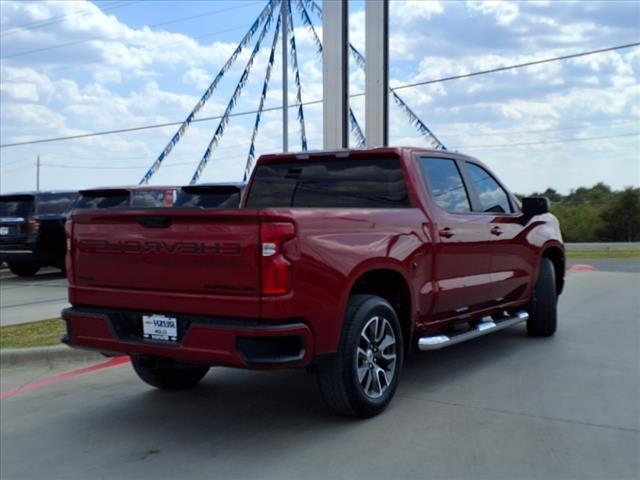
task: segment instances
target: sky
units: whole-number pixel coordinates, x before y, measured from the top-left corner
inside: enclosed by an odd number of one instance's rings
[[[75,1],[1,1],[0,6],[0,144],[5,144],[180,121],[186,118],[267,2],[263,1]],[[566,61],[397,90],[405,101],[448,148],[482,159],[514,192],[529,193],[551,187],[563,193],[602,181],[617,189],[640,184],[640,46]],[[576,2],[394,1],[390,2],[390,86],[399,86],[487,69],[640,41],[640,1]],[[36,187],[36,157],[40,157],[40,189],[78,189],[100,186],[137,184],[178,128],[174,126],[39,144],[0,148],[0,193],[29,190]],[[200,180],[204,182],[238,182],[243,176],[256,114],[232,117]],[[212,120],[192,124],[149,183],[187,185],[220,121]],[[291,0],[303,103],[322,99],[322,60],[308,28],[301,22],[296,0]],[[257,109],[273,37],[275,16],[233,111],[248,112]],[[197,118],[222,115],[246,65],[258,34],[226,74]],[[255,143],[257,154],[282,151],[282,112],[265,111]],[[390,104],[390,144],[426,146],[427,142],[392,100]],[[322,148],[322,106],[317,104],[303,107],[309,149]],[[364,55],[364,2],[349,2],[349,39]],[[283,103],[279,41],[264,108],[279,107]],[[290,150],[301,150],[300,128],[295,109],[289,111]],[[364,73],[351,58],[350,93],[364,92]],[[351,98],[351,106],[364,130],[364,98]],[[290,69],[288,103],[295,103],[296,89]],[[309,12],[318,34],[322,38],[321,19]]]

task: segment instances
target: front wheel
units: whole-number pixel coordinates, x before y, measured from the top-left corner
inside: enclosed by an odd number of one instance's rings
[[[131,362],[133,367],[138,376],[145,382],[150,385],[163,390],[182,390],[195,387],[206,374],[210,368],[205,366],[198,366],[178,363],[171,360],[145,356],[131,356]]]
[[[528,309],[529,315],[527,322],[527,331],[530,336],[548,337],[553,335],[557,328],[557,296],[555,270],[553,263],[549,258],[543,257],[541,261],[538,278],[535,288],[533,297]]]
[[[392,306],[383,298],[371,295],[354,295],[349,299],[339,350],[329,361],[318,368],[317,377],[322,396],[331,411],[341,415],[364,418],[373,416],[384,410],[391,400],[397,387],[403,360],[403,345],[402,334],[398,318]]]

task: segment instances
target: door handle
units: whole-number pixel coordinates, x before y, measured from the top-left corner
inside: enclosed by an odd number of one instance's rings
[[[454,232],[448,227],[444,227],[446,228],[440,228],[438,232],[440,236],[446,238],[452,238],[450,237],[454,236]]]
[[[494,235],[499,236],[503,233],[502,229],[498,226],[495,226],[491,228],[490,232]]]

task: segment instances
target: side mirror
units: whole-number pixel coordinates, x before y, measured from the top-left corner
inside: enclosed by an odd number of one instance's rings
[[[550,200],[546,197],[527,197],[522,199],[522,211],[525,216],[533,216],[542,214],[549,213],[550,209]]]

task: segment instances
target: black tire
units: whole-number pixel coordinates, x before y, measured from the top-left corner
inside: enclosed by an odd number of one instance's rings
[[[366,418],[376,415],[384,410],[392,399],[398,384],[401,371],[404,353],[402,333],[397,316],[392,306],[383,298],[371,295],[355,295],[350,298],[347,308],[338,352],[317,368],[317,379],[322,396],[330,411],[336,414],[353,417]],[[367,332],[371,336],[371,330],[365,331],[365,327],[377,329],[382,332],[379,340],[374,338],[373,346],[365,351],[372,357],[357,352],[365,341],[362,335]],[[391,363],[385,358],[395,355],[395,360]],[[359,372],[364,372],[363,380],[359,380]],[[370,395],[366,391],[370,377]],[[392,336],[395,344],[387,344]],[[379,323],[372,323],[377,316]],[[377,376],[377,388],[373,385]],[[376,394],[380,395],[376,398],[371,397]],[[383,381],[390,377],[388,383]]]
[[[207,373],[210,367],[184,364],[178,363],[167,359],[163,359],[155,357],[139,356],[131,356],[131,362],[133,367],[138,376],[145,382],[150,385],[163,390],[181,390],[194,388]]]
[[[557,296],[555,270],[553,263],[549,258],[543,257],[541,261],[537,282],[534,291],[533,297],[528,309],[529,315],[527,322],[527,331],[530,336],[545,337],[552,336],[555,332],[557,328]]]
[[[20,277],[30,277],[35,275],[39,271],[40,267],[38,263],[30,261],[17,261],[15,262],[9,262],[8,266],[11,272]]]

